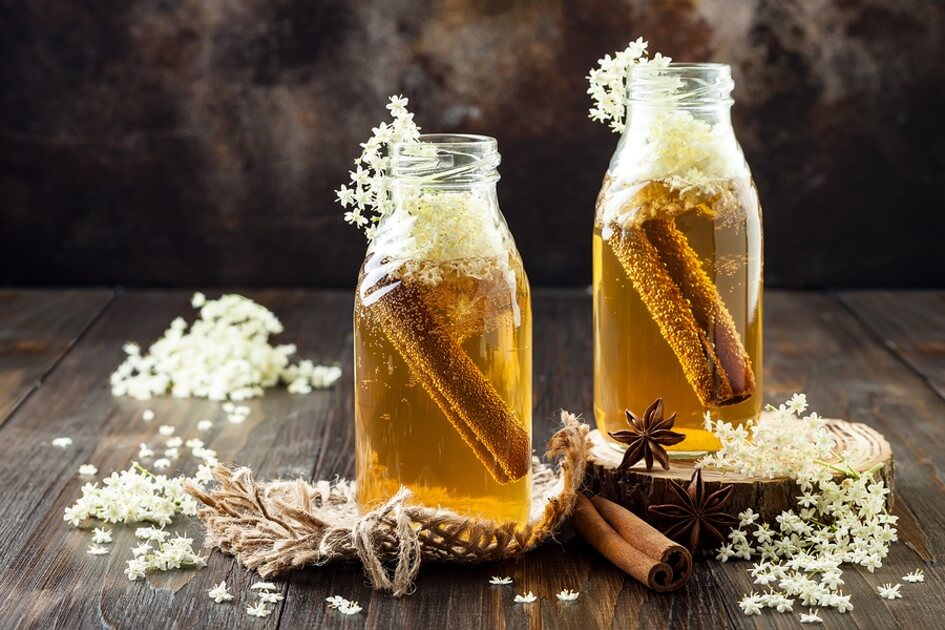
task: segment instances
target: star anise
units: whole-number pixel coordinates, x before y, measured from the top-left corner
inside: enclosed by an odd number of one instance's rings
[[[734,489],[732,485],[726,485],[707,495],[702,477],[701,469],[696,469],[687,486],[674,480],[670,486],[677,497],[677,502],[648,507],[648,515],[657,517],[665,523],[665,527],[660,530],[668,537],[688,546],[690,551],[694,552],[702,541],[707,538],[718,544],[724,543],[728,531],[738,522],[735,517],[722,510],[730,500]]]
[[[608,432],[612,438],[628,446],[618,470],[624,472],[643,458],[648,472],[652,470],[654,458],[660,463],[664,469],[669,470],[669,459],[664,447],[674,445],[685,439],[685,435],[670,430],[673,426],[676,414],[663,419],[663,401],[658,397],[646,410],[642,419],[637,418],[629,409],[625,411],[630,429]]]

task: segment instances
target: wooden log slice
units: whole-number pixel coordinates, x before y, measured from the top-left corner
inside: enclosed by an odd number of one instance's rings
[[[672,479],[684,483],[688,482],[695,468],[696,459],[671,459],[671,470],[665,471],[656,463],[652,472],[645,471],[642,460],[626,473],[618,473],[616,469],[622,459],[623,453],[599,431],[595,430],[588,434],[593,446],[587,461],[585,484],[587,492],[592,495],[601,495],[623,505],[643,517],[648,506],[674,502],[670,484]],[[796,482],[787,478],[765,478],[749,477],[729,472],[724,473],[707,468],[702,473],[709,493],[718,488],[721,483],[734,485],[731,502],[725,510],[734,515],[748,508],[754,509],[766,521],[771,521],[784,510],[795,508],[799,490]],[[894,498],[894,470],[891,446],[881,434],[864,424],[829,418],[826,423],[837,441],[837,453],[847,449],[860,455],[849,464],[860,473],[882,464],[874,478],[883,480],[889,489],[888,506],[891,510]]]

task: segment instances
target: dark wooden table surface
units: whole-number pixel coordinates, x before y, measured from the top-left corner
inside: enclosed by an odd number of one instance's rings
[[[127,467],[141,442],[154,439],[160,424],[174,424],[181,436],[194,436],[200,417],[220,417],[218,403],[165,399],[143,402],[111,397],[107,377],[122,359],[123,341],[153,341],[176,315],[191,315],[185,291],[0,290],[0,626],[161,628],[232,627],[582,628],[603,627],[800,627],[796,615],[742,616],[736,601],[752,587],[746,563],[701,562],[684,591],[657,596],[622,575],[582,543],[567,536],[517,561],[473,567],[424,566],[414,595],[399,600],[371,591],[357,566],[333,566],[303,570],[280,582],[285,600],[267,620],[254,620],[243,612],[255,577],[216,552],[205,569],[161,575],[131,584],[123,575],[134,528],[117,528],[111,555],[95,557],[85,554],[90,535],[62,522],[63,509],[74,502],[84,481],[75,474],[80,463],[94,463],[102,474]],[[936,628],[945,623],[945,569],[934,560],[945,546],[945,292],[769,293],[765,313],[765,397],[773,402],[803,390],[820,414],[866,421],[887,436],[895,451],[901,543],[894,545],[885,566],[874,574],[848,569],[843,576],[857,608],[846,615],[824,612],[829,628]],[[277,389],[250,404],[254,412],[244,425],[217,424],[204,440],[225,460],[252,466],[261,477],[326,478],[353,473],[350,293],[308,290],[270,290],[245,293],[277,312],[302,357],[341,362],[345,373],[336,388],[296,397]],[[592,410],[590,297],[582,291],[538,291],[535,303],[535,445],[540,446],[553,430],[552,416],[561,406],[588,415]],[[906,598],[890,602],[875,596],[874,588],[920,566],[926,573],[926,584],[906,587]],[[511,575],[517,592],[533,590],[541,599],[529,607],[512,603],[513,588],[487,586],[490,575]],[[325,608],[329,594],[360,601],[365,611],[349,618]],[[211,604],[206,590],[226,578],[237,598],[230,605]],[[582,592],[577,602],[562,605],[553,595],[564,587]],[[56,436],[72,436],[75,445],[63,451],[49,444]],[[143,423],[140,414],[148,407],[158,414],[155,422]],[[199,537],[199,527],[192,522],[183,528]]]

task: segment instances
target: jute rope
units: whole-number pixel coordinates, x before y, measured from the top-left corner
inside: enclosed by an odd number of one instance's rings
[[[587,440],[588,426],[571,413],[561,411],[562,428],[549,440],[546,457],[559,463],[558,472],[533,458],[533,511],[525,527],[462,516],[451,511],[408,504],[411,493],[404,487],[384,504],[363,515],[358,514],[353,483],[348,480],[307,482],[303,480],[256,482],[250,469],[218,466],[213,470],[219,485],[208,492],[189,484],[186,490],[205,505],[198,514],[206,532],[205,545],[233,555],[241,565],[258,571],[263,577],[278,576],[301,567],[339,561],[360,561],[374,588],[390,591],[396,598],[411,592],[422,561],[467,563],[493,561],[519,555],[550,539],[570,514],[584,477],[584,465],[590,446]]]

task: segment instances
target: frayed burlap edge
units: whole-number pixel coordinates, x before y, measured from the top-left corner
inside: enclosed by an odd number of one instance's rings
[[[450,511],[406,504],[411,493],[405,487],[383,505],[363,515],[358,515],[353,483],[346,481],[308,483],[303,480],[256,483],[249,468],[230,469],[219,465],[213,470],[219,486],[208,492],[188,483],[187,491],[206,506],[198,514],[206,532],[205,546],[233,555],[241,565],[258,571],[263,577],[278,576],[303,566],[322,565],[335,561],[360,560],[374,588],[391,591],[395,598],[411,592],[421,561],[435,561],[465,563],[493,561],[520,555],[552,537],[573,510],[576,495],[583,483],[585,460],[589,451],[588,426],[571,413],[561,411],[562,428],[550,439],[546,456],[559,464],[558,472],[535,460],[533,466],[533,504],[545,508],[533,511],[530,521],[523,527],[462,516]]]

